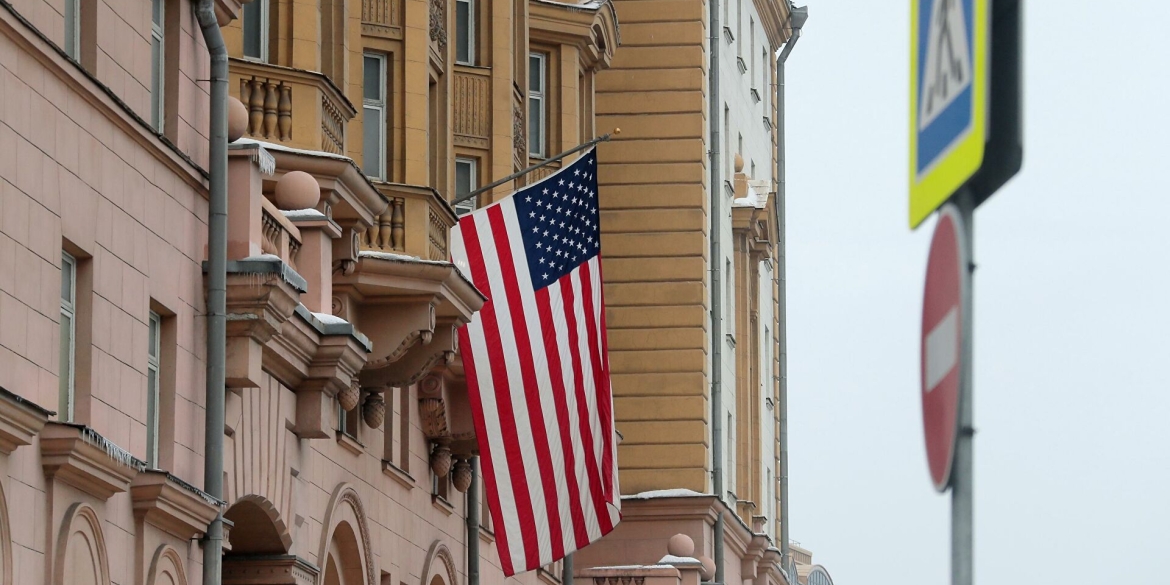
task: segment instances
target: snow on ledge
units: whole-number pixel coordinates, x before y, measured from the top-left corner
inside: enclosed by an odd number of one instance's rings
[[[655,490],[642,492],[631,496],[623,496],[623,499],[639,500],[665,498],[684,497],[692,497],[710,495],[701,493],[685,488],[677,488],[675,489]]]

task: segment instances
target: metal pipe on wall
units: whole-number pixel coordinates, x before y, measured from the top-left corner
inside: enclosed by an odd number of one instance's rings
[[[218,499],[223,499],[223,465],[226,339],[227,188],[227,133],[228,54],[216,16],[213,0],[199,0],[195,12],[210,58],[209,182],[208,252],[207,273],[207,339],[204,491]],[[203,585],[220,585],[222,574],[223,515],[221,510],[208,526],[203,543]]]
[[[466,494],[467,560],[467,585],[479,585],[479,533],[480,521],[478,455],[471,458],[470,464],[471,468],[471,482]]]
[[[775,220],[778,232],[778,260],[775,275],[779,298],[779,349],[778,353],[779,367],[779,479],[781,531],[780,537],[783,568],[787,571],[791,562],[788,474],[787,372],[786,273],[786,180],[785,91],[785,64],[801,35],[802,28],[808,17],[807,7],[796,7],[789,4],[789,16],[790,36],[777,59],[777,83],[776,88],[778,151],[776,172],[777,180],[777,199],[775,203]]]
[[[720,47],[721,43],[720,0],[711,0],[709,4],[710,23],[709,54],[709,103],[708,107],[710,135],[710,252],[709,257],[711,273],[711,357],[712,471],[713,493],[720,500],[724,499],[723,476],[723,453],[722,360],[723,335],[722,330],[721,268],[723,263],[721,248],[722,220],[721,204],[720,113]],[[713,538],[715,573],[715,583],[722,584],[724,580],[723,543],[723,516],[721,511],[715,522]]]

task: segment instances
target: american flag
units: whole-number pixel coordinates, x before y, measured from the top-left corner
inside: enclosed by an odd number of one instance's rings
[[[492,205],[463,217],[452,232],[452,258],[489,299],[469,324],[459,330],[459,341],[482,462],[483,476],[503,571],[507,577],[552,563],[609,533],[621,518],[601,272],[595,148],[560,171]]]

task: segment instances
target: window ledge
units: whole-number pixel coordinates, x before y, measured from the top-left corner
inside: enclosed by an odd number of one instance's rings
[[[364,445],[353,437],[340,430],[336,430],[335,434],[338,444],[355,455],[361,455],[364,451]]]
[[[769,116],[763,116],[763,121],[764,125],[767,130],[771,131],[773,127],[771,120]]]
[[[415,488],[415,479],[407,472],[399,467],[391,461],[387,460],[382,460],[382,466],[383,474],[388,476],[393,479],[408,490]]]
[[[748,70],[746,63],[741,56],[737,56],[737,64],[741,74],[746,74]]]
[[[494,531],[480,524],[479,531],[479,538],[486,543],[490,544],[495,541],[495,536]]]
[[[733,350],[736,346],[736,340],[735,335],[731,333],[727,333],[725,336],[728,346]]]
[[[729,180],[724,180],[724,184],[726,195],[729,197],[734,197],[735,193],[733,183]]]
[[[453,514],[455,510],[454,505],[438,494],[432,494],[432,505],[446,515],[449,516]]]
[[[733,32],[730,27],[724,25],[723,30],[726,41],[729,44],[733,43],[735,39]]]
[[[757,102],[757,103],[761,101],[761,97],[759,91],[755,88],[751,88],[751,94],[755,102]]]

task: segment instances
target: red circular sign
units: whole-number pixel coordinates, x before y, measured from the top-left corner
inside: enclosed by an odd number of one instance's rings
[[[964,296],[969,255],[965,247],[965,227],[956,206],[948,204],[942,208],[933,236],[928,261],[923,308],[920,369],[924,432],[928,464],[933,485],[940,492],[945,491],[949,485],[957,434],[959,401],[964,375],[963,328],[964,314],[968,306]]]

